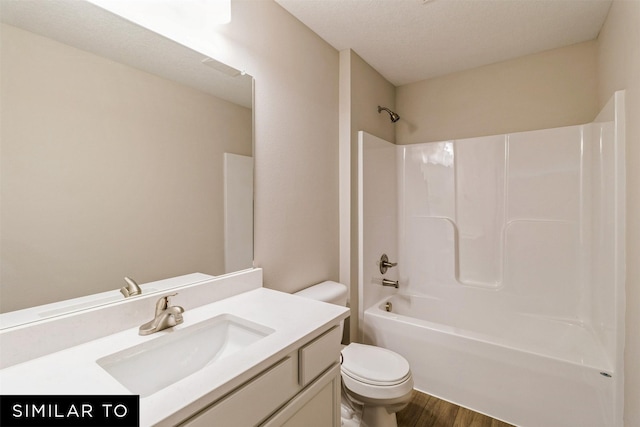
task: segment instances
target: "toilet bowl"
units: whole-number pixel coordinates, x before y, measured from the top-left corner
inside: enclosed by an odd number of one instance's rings
[[[351,400],[363,405],[362,416],[362,425],[373,427],[396,427],[397,425],[395,413],[404,408],[410,400],[413,387],[413,381],[408,362],[400,355],[392,351],[375,346],[352,343],[342,350],[341,376],[348,396]]]
[[[343,385],[343,391],[346,395],[347,400],[361,406],[361,427],[397,427],[396,412],[404,408],[410,400],[413,387],[413,380],[408,361],[400,355],[390,350],[375,346],[356,343],[352,343],[343,348],[341,355],[341,374]],[[346,305],[347,289],[345,285],[329,281],[312,286],[296,293],[297,295],[339,305]]]

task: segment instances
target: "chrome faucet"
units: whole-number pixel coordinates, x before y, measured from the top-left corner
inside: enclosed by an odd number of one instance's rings
[[[139,327],[139,335],[148,335],[177,325],[184,322],[182,314],[185,310],[180,306],[171,306],[169,299],[171,297],[177,295],[177,293],[164,296],[159,299],[156,304],[155,314],[155,318]]]
[[[127,286],[121,288],[120,291],[123,295],[127,298],[131,296],[139,295],[143,292],[142,291],[138,284],[132,279],[128,277],[123,278],[127,284]]]

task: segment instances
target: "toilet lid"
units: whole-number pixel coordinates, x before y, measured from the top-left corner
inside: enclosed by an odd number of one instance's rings
[[[341,369],[343,373],[354,379],[368,384],[386,386],[398,384],[407,380],[410,376],[410,369],[408,361],[400,355],[390,350],[374,346],[353,343],[342,349],[342,362]]]

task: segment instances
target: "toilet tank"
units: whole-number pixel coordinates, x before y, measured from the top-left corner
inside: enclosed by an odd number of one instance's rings
[[[342,306],[346,306],[347,300],[347,287],[343,284],[331,281],[326,281],[306,288],[294,294],[307,298],[334,304]]]
[[[330,281],[326,281],[309,287],[295,293],[295,295],[324,302],[342,306],[346,306],[348,289],[346,285],[336,282]],[[344,334],[344,321],[340,321],[340,334]]]

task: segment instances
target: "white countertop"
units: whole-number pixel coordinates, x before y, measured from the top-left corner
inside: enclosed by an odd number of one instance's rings
[[[319,335],[348,316],[348,308],[320,302],[264,288],[259,288],[184,312],[184,323],[172,328],[178,330],[222,314],[231,314],[271,328],[276,331],[230,357],[219,360],[189,376],[151,395],[140,399],[140,425],[144,427],[158,424],[173,425],[184,419],[207,402],[212,402],[239,386],[307,341]],[[171,333],[170,329],[147,336],[140,336],[136,327],[0,370],[0,393],[5,395],[76,394],[132,394],[95,362],[100,358],[144,342],[150,341]],[[153,313],[149,313],[149,320],[153,317]]]

